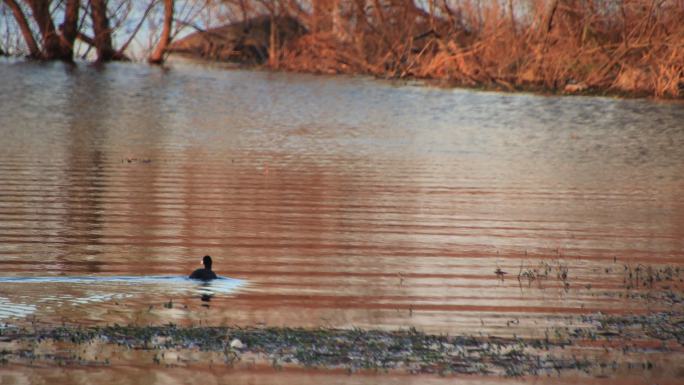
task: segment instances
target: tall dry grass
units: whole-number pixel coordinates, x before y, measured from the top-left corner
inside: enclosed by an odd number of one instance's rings
[[[259,2],[254,9],[270,4],[269,11],[298,18],[308,29],[308,34],[286,43],[269,64],[275,68],[298,71],[333,73],[359,73],[398,78],[413,77],[445,80],[460,85],[493,87],[507,89],[540,89],[569,92],[613,92],[669,98],[684,97],[684,0],[513,0],[497,1],[457,0],[429,0],[420,8],[413,0],[315,0],[309,8],[291,0],[283,0],[272,3]]]

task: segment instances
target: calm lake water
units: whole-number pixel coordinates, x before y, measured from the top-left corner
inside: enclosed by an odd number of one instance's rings
[[[133,64],[112,64],[102,68],[2,61],[0,75],[0,323],[147,324],[151,323],[402,328],[412,326],[429,332],[540,336],[546,326],[575,322],[582,313],[631,314],[673,309],[682,305],[647,296],[654,288],[631,285],[637,266],[656,272],[671,268],[667,290],[681,296],[684,264],[684,104],[633,100],[488,93],[393,84],[369,79],[230,70],[181,63],[168,70]],[[206,253],[214,257],[214,269],[229,280],[206,287],[184,279]],[[507,272],[500,280],[497,269]]]

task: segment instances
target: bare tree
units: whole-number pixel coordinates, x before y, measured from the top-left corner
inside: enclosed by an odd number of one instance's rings
[[[126,53],[132,43],[137,53],[146,56],[150,63],[159,64],[163,62],[168,47],[173,39],[184,27],[197,25],[195,21],[201,16],[202,11],[215,4],[220,4],[221,0],[10,0],[0,0],[3,11],[12,11],[2,14],[14,19],[14,23],[8,23],[5,31],[1,31],[0,35],[7,41],[24,41],[15,45],[28,53],[29,57],[42,60],[55,60],[72,61],[76,55],[86,58],[90,56],[91,49],[96,51],[96,61],[101,62],[128,60]],[[156,18],[155,11],[160,3],[163,4],[163,16],[160,21],[160,34],[156,28],[142,29],[145,22]],[[142,30],[150,38],[148,44],[137,45],[137,36]],[[115,37],[115,33],[126,29],[127,38]],[[85,45],[76,45],[77,39]],[[21,52],[16,49],[10,51]]]
[[[23,11],[17,2],[13,0],[4,0],[4,1],[12,11],[15,19],[18,25],[23,36],[25,42],[29,50],[29,56],[36,59],[42,57],[41,50],[40,50]]]
[[[57,32],[50,13],[50,8],[51,2],[39,0],[26,0],[31,10],[36,23],[39,29],[42,40],[42,57],[47,60],[60,59],[64,58],[61,51],[60,39]]]
[[[61,35],[61,52],[64,59],[68,58],[69,61],[73,58],[74,50],[74,44],[78,31],[79,12],[80,4],[80,0],[67,0],[64,16],[64,21],[60,27]]]
[[[154,64],[163,64],[165,52],[171,40],[171,35],[174,13],[174,0],[164,0],[164,17],[163,28],[160,39],[155,49],[149,57],[147,62]]]
[[[106,0],[91,0],[91,13],[94,35],[94,42],[97,53],[97,62],[104,62],[116,59],[117,52],[113,49],[111,35],[111,30],[109,24],[109,19],[107,16],[107,7]]]

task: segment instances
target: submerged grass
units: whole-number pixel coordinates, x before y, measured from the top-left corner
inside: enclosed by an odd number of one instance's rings
[[[596,328],[590,329],[576,329],[573,333],[573,337],[594,339],[599,338],[611,338],[617,336],[624,339],[635,340],[646,337],[661,341],[675,341],[684,347],[684,314],[672,312],[643,315],[620,316],[598,315],[587,315],[582,317],[583,322],[594,324]]]

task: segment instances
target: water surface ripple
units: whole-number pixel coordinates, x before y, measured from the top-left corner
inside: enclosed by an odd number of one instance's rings
[[[595,312],[622,314],[671,309],[676,303],[654,299],[656,287],[630,287],[629,273],[639,265],[657,272],[673,270],[660,284],[680,296],[684,251],[684,105],[635,100],[548,97],[449,90],[389,84],[368,79],[231,71],[185,65],[166,70],[139,65],[108,65],[104,68],[44,63],[1,62],[0,71],[0,320],[17,322],[30,313],[42,322],[117,323],[208,323],[346,327],[365,326],[393,328],[413,326],[432,332],[534,335],[570,316]],[[189,284],[180,277],[195,269],[204,254],[213,255],[218,274],[250,281],[249,287],[213,292],[209,302],[196,290],[176,290]],[[507,273],[502,280],[493,273],[498,268]]]

